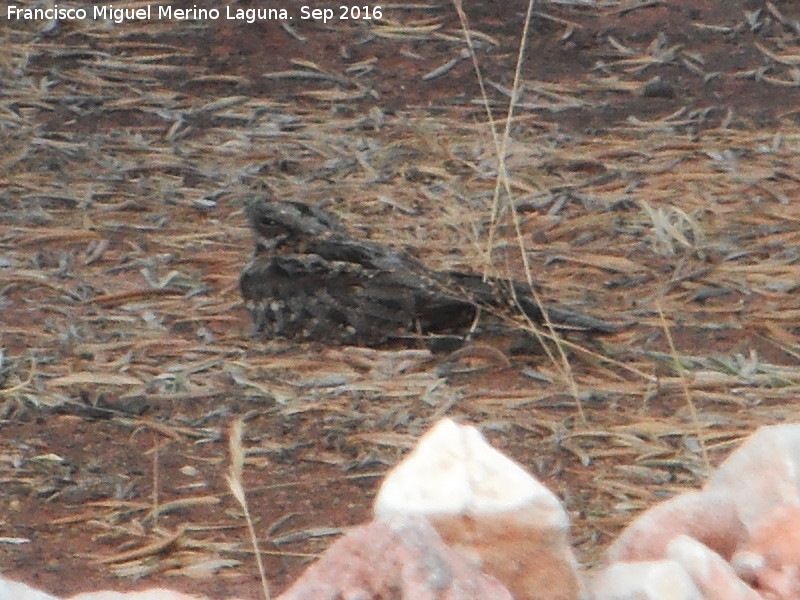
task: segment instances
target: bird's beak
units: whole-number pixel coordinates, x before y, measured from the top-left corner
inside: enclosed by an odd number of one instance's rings
[[[271,251],[278,247],[289,237],[288,234],[280,234],[269,239],[262,236],[257,236],[255,254],[257,255]]]

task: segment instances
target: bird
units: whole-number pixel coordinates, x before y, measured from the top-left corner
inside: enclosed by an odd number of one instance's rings
[[[483,277],[477,273],[432,270],[408,254],[379,243],[353,237],[333,214],[317,206],[294,200],[276,200],[272,193],[246,202],[245,213],[255,238],[255,249],[239,280],[240,293],[251,314],[255,331],[268,337],[300,341],[316,341],[333,345],[382,346],[395,341],[427,339],[433,348],[438,341],[443,349],[456,348],[470,338],[488,330],[508,329],[508,315],[521,315],[537,324],[545,323],[543,309],[551,321],[559,326],[603,333],[616,332],[616,324],[561,307],[539,305],[527,284],[503,278]]]

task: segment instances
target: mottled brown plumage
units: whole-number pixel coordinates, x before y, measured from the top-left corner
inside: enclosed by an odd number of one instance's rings
[[[481,321],[489,321],[494,328],[504,326],[496,311],[518,314],[520,309],[537,324],[543,321],[542,314],[526,285],[499,279],[484,280],[476,274],[430,270],[415,259],[377,243],[353,238],[333,215],[319,208],[298,202],[264,199],[250,202],[247,207],[248,220],[257,237],[256,252],[240,277],[241,293],[251,311],[257,330],[269,336],[299,340],[314,340],[335,344],[381,345],[392,340],[435,334],[464,338],[469,333],[480,307],[488,309]],[[553,322],[606,333],[616,328],[612,324],[567,310],[547,306],[548,314]]]

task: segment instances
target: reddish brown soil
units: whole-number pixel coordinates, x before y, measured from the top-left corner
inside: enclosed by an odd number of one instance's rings
[[[2,274],[0,401],[0,537],[27,540],[20,544],[0,543],[1,573],[61,595],[108,587],[123,590],[163,586],[212,596],[259,597],[260,585],[241,511],[227,490],[227,430],[234,417],[245,416],[248,455],[244,481],[274,595],[284,589],[342,529],[370,518],[370,503],[383,474],[438,415],[452,414],[481,424],[492,442],[525,465],[563,498],[574,519],[576,548],[589,565],[635,510],[701,481],[703,465],[656,454],[634,465],[628,430],[638,423],[653,434],[636,434],[643,444],[680,453],[691,443],[691,424],[682,393],[653,386],[635,401],[600,392],[584,396],[585,426],[567,389],[530,395],[549,386],[522,374],[541,365],[542,357],[516,357],[511,369],[493,364],[478,373],[439,375],[441,358],[257,341],[248,336],[248,319],[236,296],[237,267],[245,262],[251,241],[234,201],[211,213],[169,201],[168,192],[146,187],[147,169],[159,170],[191,189],[204,189],[213,178],[175,150],[173,166],[137,165],[120,176],[119,187],[141,180],[141,204],[112,194],[98,198],[103,210],[83,211],[73,201],[35,197],[53,219],[40,223],[18,216],[32,205],[23,187],[0,193],[0,249],[16,261]],[[598,137],[632,117],[646,122],[679,111],[707,111],[707,117],[682,128],[688,138],[723,123],[746,132],[796,127],[798,87],[769,84],[763,76],[790,81],[792,67],[769,61],[756,42],[779,54],[797,54],[797,40],[762,1],[752,0],[670,0],[630,11],[536,5],[523,70],[523,81],[586,84],[581,107],[527,112],[521,129]],[[426,81],[422,77],[460,54],[462,32],[452,6],[431,2],[431,9],[383,9],[396,24],[435,23],[443,36],[375,37],[368,24],[292,22],[299,41],[275,23],[247,25],[218,22],[196,28],[181,24],[130,37],[132,54],[138,44],[171,44],[187,54],[175,63],[194,68],[190,79],[179,71],[155,75],[163,89],[201,105],[218,97],[247,96],[285,105],[295,115],[321,110],[304,92],[334,90],[330,81],[264,78],[263,74],[298,68],[296,60],[312,61],[324,72],[339,74],[363,60],[372,68],[356,80],[369,94],[346,104],[330,105],[330,119],[351,118],[377,108],[390,117],[421,113],[473,123],[485,118],[473,65],[464,59],[442,76]],[[132,82],[129,101],[112,110],[94,110],[53,88],[54,110],[16,104],[3,109],[39,124],[38,137],[143,132],[163,140],[169,129]],[[481,34],[478,61],[486,80],[511,88],[526,2],[515,0],[465,3],[472,30]],[[710,333],[675,320],[674,341],[686,355],[758,351],[763,360],[790,366],[797,360],[754,330],[729,328]],[[71,72],[87,55],[59,54],[45,47],[108,49],[109,41],[66,24],[38,38],[25,72],[34,87],[56,72]],[[112,295],[141,288],[141,271],[152,267],[157,279],[176,269],[192,275],[207,288],[195,304],[184,303],[185,288],[166,286],[162,297],[146,296],[140,309]],[[252,157],[254,188],[264,178],[305,173],[321,156],[282,156],[266,142]],[[109,221],[100,231],[109,244],[90,278],[58,271],[64,249],[73,253],[75,273],[92,238],[70,239],[69,231],[90,231],[99,218]],[[663,33],[666,47],[680,44],[684,58],[626,72],[612,39],[640,54]],[[70,168],[33,142],[36,151],[15,167],[71,187]],[[99,382],[64,383],[53,393],[52,378],[81,372],[128,374],[147,383],[134,388]],[[770,310],[770,299],[733,292],[707,300],[708,311],[738,303],[742,311]],[[669,350],[656,318],[637,323],[635,350]],[[232,561],[211,578],[190,578],[181,568],[214,558]],[[189,138],[232,118],[199,111],[187,125]],[[567,178],[604,169],[591,158],[552,166]],[[734,427],[708,439],[712,463],[719,461],[737,435]],[[605,74],[642,87],[629,91],[605,91],[594,82]],[[625,313],[635,303],[623,289],[616,305],[586,306],[602,314]],[[181,212],[192,214],[194,226],[147,230],[162,216],[174,221]],[[173,544],[142,556],[120,556],[173,536],[186,528]],[[205,500],[153,516],[151,508],[198,497]],[[575,361],[577,377],[591,377],[598,365],[590,358]],[[773,0],[789,21],[800,21],[794,2]],[[489,87],[497,118],[503,117],[508,98]],[[656,75],[665,83],[653,97],[641,92]],[[622,472],[627,484],[605,483],[604,474]],[[724,421],[727,408],[711,408],[706,416]],[[340,181],[334,175],[326,182],[335,197]],[[653,271],[670,276],[667,260]],[[114,572],[128,561],[134,574]],[[108,225],[125,218],[138,227]],[[198,74],[230,76],[210,82]],[[115,99],[97,97],[98,108]],[[747,13],[760,23],[749,27]]]

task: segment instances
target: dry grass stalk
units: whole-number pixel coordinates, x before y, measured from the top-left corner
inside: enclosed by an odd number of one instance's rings
[[[665,336],[667,340],[674,363],[674,367],[680,378],[686,403],[691,415],[692,421],[695,426],[697,439],[706,468],[710,471],[712,466],[709,457],[704,438],[702,426],[699,419],[696,405],[692,398],[688,383],[686,379],[686,374],[682,366],[668,325],[664,316],[663,310],[659,302],[657,308]]]
[[[505,193],[514,228],[526,279],[533,297],[541,310],[550,339],[555,340],[563,376],[572,390],[579,416],[582,422],[586,423],[586,416],[581,402],[578,388],[572,373],[568,358],[560,342],[560,338],[549,318],[533,282],[531,268],[521,231],[520,222],[515,203],[512,199],[512,191],[505,158],[507,152],[511,128],[514,118],[514,108],[517,101],[519,88],[522,80],[521,71],[524,54],[527,45],[529,26],[535,0],[529,0],[518,52],[512,88],[502,137],[498,137],[497,130],[489,102],[483,77],[461,0],[453,0],[472,59],[496,153],[497,169],[489,226],[484,274],[488,274],[494,247],[494,237],[500,210],[501,186]],[[559,364],[538,328],[530,319],[526,319],[528,328],[537,338],[551,362]]]
[[[258,568],[265,600],[271,600],[269,586],[260,551],[254,525],[248,507],[242,480],[245,452],[242,443],[243,420],[237,419],[232,424],[229,436],[229,451],[231,462],[229,473],[226,479],[232,494],[242,508],[247,524],[251,542]]]

